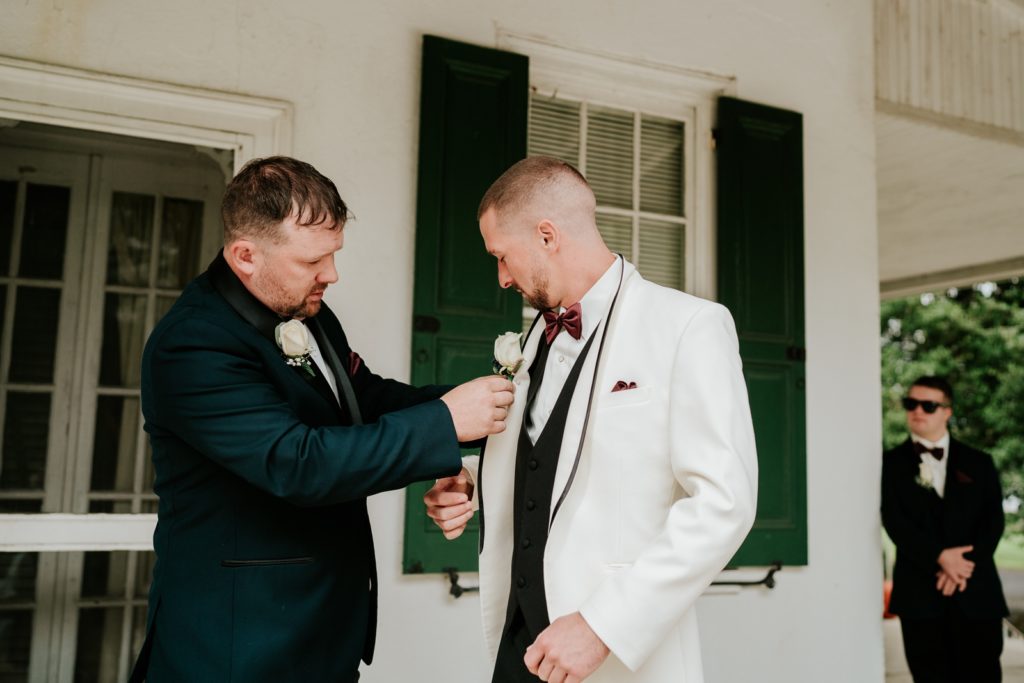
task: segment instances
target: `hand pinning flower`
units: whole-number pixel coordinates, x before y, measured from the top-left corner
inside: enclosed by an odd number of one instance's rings
[[[506,332],[497,338],[494,345],[494,357],[493,372],[510,380],[520,368],[523,362],[523,356],[521,346],[522,333]]]
[[[294,367],[300,367],[311,376],[315,375],[311,362],[311,347],[308,329],[300,320],[290,320],[277,325],[275,329],[275,340],[282,352],[288,365]]]

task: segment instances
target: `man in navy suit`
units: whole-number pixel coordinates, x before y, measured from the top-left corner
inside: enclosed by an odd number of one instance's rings
[[[882,520],[897,549],[889,611],[900,616],[906,658],[915,682],[985,683],[1001,681],[1002,619],[1008,612],[993,557],[1004,528],[1000,479],[990,456],[951,438],[947,428],[953,413],[953,390],[945,378],[928,376],[916,380],[903,400],[911,436],[902,444],[884,454],[882,484]]]
[[[374,649],[377,583],[366,496],[416,482],[460,472],[460,444],[502,431],[513,385],[500,377],[482,378],[453,389],[433,386],[416,388],[375,375],[350,347],[341,324],[322,300],[327,287],[338,279],[333,257],[342,246],[347,210],[333,183],[309,165],[283,156],[249,162],[229,184],[223,201],[224,248],[206,272],[190,284],[150,336],[143,357],[142,406],[154,460],[160,514],[154,540],[157,559],[150,595],[147,634],[132,680],[188,682],[357,681],[359,660],[370,663]]]

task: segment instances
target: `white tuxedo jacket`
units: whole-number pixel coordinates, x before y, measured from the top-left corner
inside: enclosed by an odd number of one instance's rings
[[[694,603],[736,551],[753,523],[756,504],[757,466],[753,431],[733,320],[725,307],[644,280],[632,265],[623,261],[622,281],[610,322],[607,315],[594,333],[599,336],[587,357],[569,409],[553,490],[551,524],[543,561],[549,619],[578,611],[613,653],[589,679],[588,683],[699,683],[703,678]],[[481,458],[466,458],[481,516],[480,594],[485,641],[494,660],[508,604],[513,543],[513,496],[516,453],[530,379],[528,371],[543,336],[543,325],[536,325],[524,343],[525,362],[515,377],[515,400],[504,432],[488,439]],[[636,389],[611,392],[619,380],[636,383]],[[592,389],[593,402],[586,434],[581,434]]]

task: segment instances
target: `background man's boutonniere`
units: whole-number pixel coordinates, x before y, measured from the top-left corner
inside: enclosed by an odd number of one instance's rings
[[[290,320],[277,325],[275,329],[275,340],[282,352],[288,365],[301,368],[311,376],[315,375],[311,362],[311,347],[308,329],[300,320]]]
[[[494,346],[494,356],[493,369],[494,373],[511,379],[520,368],[523,362],[523,356],[521,346],[522,333],[507,332],[497,337]]]
[[[915,482],[920,486],[924,488],[934,488],[934,480],[933,473],[928,464],[923,461],[919,463],[919,470],[918,475],[915,479]]]

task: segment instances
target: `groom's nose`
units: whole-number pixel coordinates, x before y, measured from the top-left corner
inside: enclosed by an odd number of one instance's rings
[[[501,288],[506,289],[512,286],[515,283],[506,266],[500,262],[498,264],[498,281]]]

